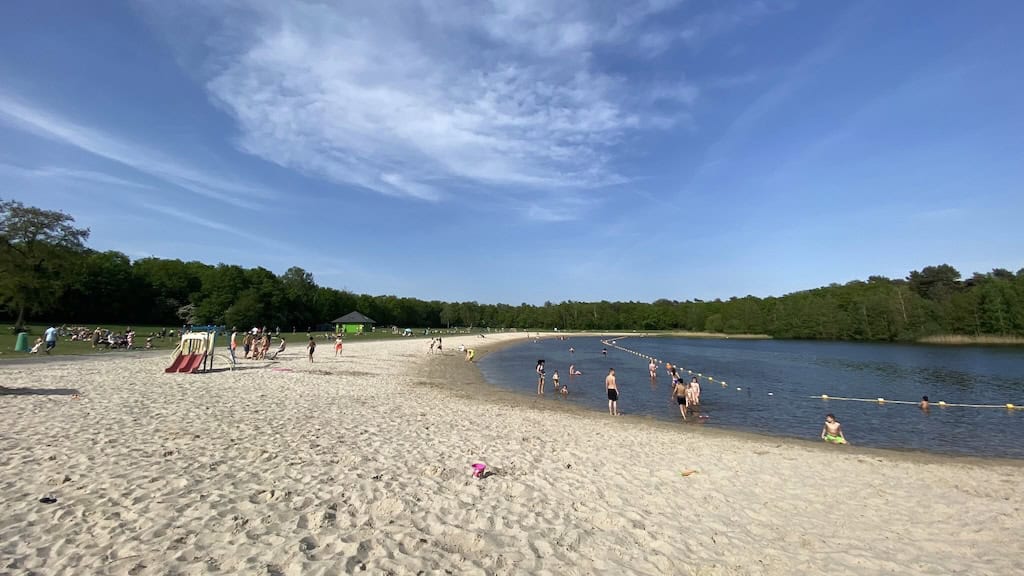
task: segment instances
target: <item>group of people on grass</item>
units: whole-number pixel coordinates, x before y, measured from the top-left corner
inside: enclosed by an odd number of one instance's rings
[[[123,333],[97,327],[93,330],[83,327],[57,327],[52,325],[45,330],[43,335],[36,338],[33,347],[29,350],[30,354],[36,354],[42,352],[49,355],[62,337],[72,341],[90,341],[92,349],[117,349],[132,350],[136,348],[136,333],[131,327],[127,327]],[[145,349],[152,349],[155,334],[151,333],[145,340]]]

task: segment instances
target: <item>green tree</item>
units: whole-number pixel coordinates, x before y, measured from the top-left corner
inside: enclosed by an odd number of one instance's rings
[[[41,312],[53,307],[65,287],[66,270],[73,262],[75,256],[84,250],[84,243],[90,234],[88,229],[74,227],[74,217],[60,211],[53,211],[27,206],[20,202],[0,200],[0,303],[17,312],[16,329],[23,329],[27,312]]]

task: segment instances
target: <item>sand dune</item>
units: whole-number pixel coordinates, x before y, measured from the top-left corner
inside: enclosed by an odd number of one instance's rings
[[[539,402],[483,388],[478,373],[455,352],[429,357],[425,340],[346,343],[344,358],[336,361],[325,345],[312,366],[296,350],[272,366],[201,375],[164,375],[167,358],[155,357],[0,366],[0,381],[10,388],[0,398],[0,572],[15,574],[437,574],[810,574],[833,570],[838,574],[1020,574],[1024,512],[1019,491],[1024,475],[1021,464],[803,444],[573,411],[537,409]],[[492,475],[475,481],[468,466],[485,461]],[[44,393],[49,389],[76,389],[80,395]],[[489,344],[516,336],[489,336]],[[445,338],[449,351],[461,339]]]

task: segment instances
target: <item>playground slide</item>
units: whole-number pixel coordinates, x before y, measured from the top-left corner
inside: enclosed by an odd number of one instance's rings
[[[182,366],[178,368],[177,372],[182,373],[195,373],[204,360],[204,354],[192,354],[190,355],[185,355],[186,359]]]
[[[165,371],[167,373],[174,373],[178,372],[181,367],[188,361],[190,355],[179,354],[174,360],[170,367],[166,368]]]

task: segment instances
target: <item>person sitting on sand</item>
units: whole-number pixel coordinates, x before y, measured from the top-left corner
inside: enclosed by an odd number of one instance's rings
[[[37,337],[33,346],[30,351],[30,354],[37,354],[42,347],[44,343],[43,337]]]
[[[924,395],[918,405],[918,407],[923,411],[928,412],[930,408],[928,395]]]
[[[684,382],[676,378],[672,385],[670,397],[670,401],[674,401],[678,404],[679,410],[683,420],[687,420],[688,409],[687,388]]]
[[[824,426],[821,432],[821,438],[827,442],[837,444],[847,444],[847,443],[840,424],[832,413],[826,415]]]
[[[617,416],[619,415],[617,409],[618,396],[618,391],[614,368],[610,368],[609,373],[606,377],[605,383],[608,400],[609,411],[610,415]]]

